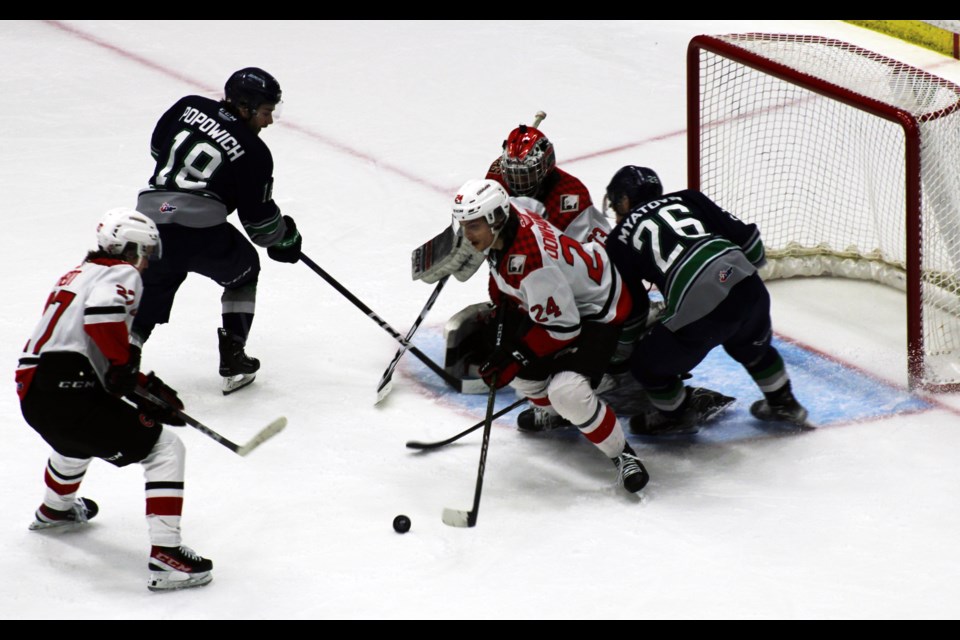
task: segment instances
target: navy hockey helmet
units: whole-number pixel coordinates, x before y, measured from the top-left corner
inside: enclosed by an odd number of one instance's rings
[[[226,101],[238,107],[245,107],[251,110],[255,110],[263,103],[278,104],[282,98],[282,93],[279,83],[271,74],[257,67],[249,67],[237,71],[232,74],[225,84],[224,93]]]
[[[617,171],[606,188],[606,202],[612,204],[619,203],[623,196],[627,196],[631,208],[660,197],[663,193],[662,185],[657,173],[650,168],[628,165]]]

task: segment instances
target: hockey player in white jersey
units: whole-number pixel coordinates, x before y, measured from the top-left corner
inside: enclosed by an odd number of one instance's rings
[[[650,477],[628,443],[615,412],[596,396],[591,380],[601,377],[615,349],[622,324],[631,311],[631,298],[600,244],[582,244],[564,234],[540,216],[513,205],[503,187],[496,180],[470,180],[457,192],[452,211],[470,245],[486,256],[490,272],[490,292],[494,303],[504,308],[501,346],[488,356],[479,371],[488,385],[495,377],[497,386],[509,384],[537,407],[556,413],[574,424],[586,438],[611,459],[618,470],[620,482],[631,494],[643,489]]]
[[[185,448],[179,437],[163,424],[184,425],[176,409],[184,408],[175,391],[153,374],[141,375],[137,357],[131,357],[129,331],[142,294],[141,272],[147,268],[150,257],[160,254],[161,244],[156,225],[144,215],[130,209],[120,208],[107,211],[97,228],[98,249],[89,252],[84,261],[60,277],[47,299],[42,316],[21,353],[15,377],[23,415],[27,423],[52,447],[45,471],[46,492],[29,530],[70,529],[79,527],[98,514],[98,505],[89,498],[77,497],[81,482],[93,458],[100,458],[118,467],[140,462],[144,469],[147,519],[150,541],[148,589],[159,591],[199,586],[212,581],[212,563],[182,544],[180,523],[184,492]],[[134,393],[139,386],[166,404],[153,404]],[[123,395],[138,405],[128,404]]]

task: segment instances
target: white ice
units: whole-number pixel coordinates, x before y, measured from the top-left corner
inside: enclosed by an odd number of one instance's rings
[[[584,180],[598,201],[613,171],[627,162],[655,167],[670,189],[685,185],[685,49],[692,35],[752,31],[814,33],[839,37],[960,81],[960,62],[838,21],[536,22],[500,21],[321,22],[3,21],[0,27],[5,112],[0,121],[0,167],[5,225],[0,238],[3,301],[0,331],[9,387],[0,397],[3,422],[0,619],[837,619],[956,618],[960,612],[960,397],[934,397],[931,411],[832,425],[802,436],[672,446],[638,445],[653,480],[638,499],[617,488],[612,465],[582,438],[523,437],[507,419],[493,428],[477,527],[457,530],[440,522],[443,508],[470,508],[477,474],[480,433],[426,456],[403,447],[406,440],[441,440],[480,420],[483,412],[431,394],[415,377],[414,360],[405,355],[390,397],[375,407],[375,384],[398,346],[390,336],[308,268],[263,260],[256,320],[247,350],[263,362],[255,385],[228,398],[220,395],[215,332],[219,322],[219,288],[198,276],[187,279],[168,325],[159,327],[145,349],[144,364],[180,391],[190,414],[239,443],[281,414],[290,418],[286,431],[242,459],[190,427],[177,431],[188,447],[184,542],[216,562],[211,586],[157,595],[146,590],[147,543],[141,469],[94,461],[80,492],[100,503],[101,513],[87,529],[68,535],[37,534],[26,529],[42,496],[47,446],[23,421],[14,391],[13,368],[51,285],[93,245],[95,220],[109,207],[132,204],[153,169],[148,138],[158,116],[179,97],[195,92],[216,96],[230,72],[247,65],[263,66],[281,81],[285,102],[282,120],[262,134],[275,155],[276,200],[304,232],[304,252],[398,330],[405,333],[431,290],[409,276],[410,251],[449,223],[449,199],[463,180],[482,176],[508,131],[543,108],[560,164]],[[811,280],[772,283],[776,331],[904,390],[906,383],[903,295],[878,285]],[[426,336],[462,307],[485,298],[485,277],[448,285],[421,330]],[[398,536],[390,524],[400,512],[412,518],[411,532]]]

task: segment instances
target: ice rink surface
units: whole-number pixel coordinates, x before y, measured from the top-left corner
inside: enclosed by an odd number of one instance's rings
[[[290,420],[286,430],[244,459],[189,427],[177,431],[188,447],[184,542],[215,563],[211,586],[158,595],[146,590],[147,541],[141,468],[92,463],[80,493],[99,502],[101,513],[88,528],[63,536],[26,530],[42,495],[47,446],[21,419],[12,370],[52,284],[94,245],[94,224],[109,207],[134,205],[153,168],[148,139],[158,116],[184,94],[218,96],[229,73],[244,66],[263,66],[283,85],[283,119],[261,134],[274,153],[277,202],[303,232],[305,253],[403,334],[431,292],[409,276],[410,251],[449,224],[449,201],[465,179],[482,177],[508,132],[541,110],[560,165],[583,180],[598,202],[611,175],[624,163],[652,166],[670,190],[685,187],[685,50],[693,35],[759,31],[829,35],[960,81],[960,62],[838,21],[544,22],[324,22],[6,21],[0,24],[0,53],[7,62],[0,84],[9,107],[0,124],[6,231],[0,238],[4,300],[0,328],[10,387],[0,396],[5,442],[0,487],[4,582],[0,590],[1,619],[951,619],[960,616],[960,464],[960,396],[919,396],[906,390],[904,297],[894,290],[870,283],[805,279],[772,283],[774,324],[799,396],[822,427],[801,435],[760,430],[746,410],[759,394],[723,354],[716,353],[695,372],[701,382],[740,399],[723,423],[695,438],[663,442],[630,438],[653,478],[639,499],[616,487],[613,465],[581,437],[568,434],[523,435],[507,417],[493,426],[478,525],[468,530],[443,525],[442,508],[469,509],[476,481],[481,432],[432,453],[405,449],[406,440],[441,440],[482,419],[484,398],[450,395],[408,354],[384,403],[374,405],[376,383],[398,347],[392,338],[310,269],[262,259],[257,317],[247,350],[263,362],[256,384],[228,398],[220,395],[216,341],[220,289],[196,276],[182,287],[170,324],[157,328],[144,353],[144,365],[180,391],[190,414],[238,443],[281,414]],[[485,277],[448,284],[414,341],[438,357],[441,326],[453,313],[486,297]],[[395,534],[390,523],[401,512],[413,520],[409,534]]]

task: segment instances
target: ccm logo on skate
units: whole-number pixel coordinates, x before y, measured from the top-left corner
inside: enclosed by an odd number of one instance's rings
[[[163,563],[172,569],[187,573],[192,572],[191,566],[182,563],[164,553],[158,553],[153,558],[153,559]]]

